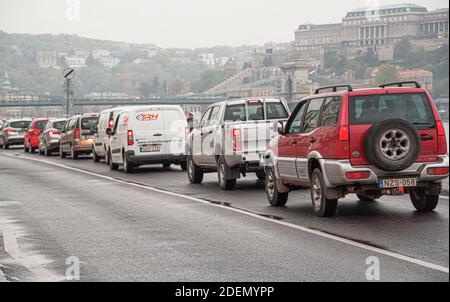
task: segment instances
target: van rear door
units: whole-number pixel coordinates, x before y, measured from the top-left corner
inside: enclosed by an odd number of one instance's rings
[[[149,107],[151,108],[134,111],[128,119],[133,119],[131,125],[133,125],[129,130],[133,131],[134,139],[137,145],[136,155],[154,155],[165,154],[166,152],[164,141],[164,119],[162,110],[158,107]]]
[[[166,154],[177,155],[185,153],[185,146],[186,130],[188,126],[186,118],[183,112],[180,108],[174,107],[172,108],[164,108],[163,111],[164,134],[164,142]]]

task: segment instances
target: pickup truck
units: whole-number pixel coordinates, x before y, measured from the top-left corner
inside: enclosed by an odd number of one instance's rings
[[[260,180],[265,179],[264,162],[264,155],[271,139],[277,135],[274,125],[281,121],[286,121],[290,113],[286,100],[271,98],[248,98],[250,99],[229,100],[211,105],[204,113],[199,124],[189,135],[186,142],[187,166],[188,179],[192,183],[202,183],[204,174],[218,172],[218,178],[220,187],[225,190],[234,190],[238,179],[248,173],[255,173]]]

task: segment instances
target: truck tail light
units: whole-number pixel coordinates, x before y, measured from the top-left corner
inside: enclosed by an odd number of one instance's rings
[[[114,125],[114,119],[112,118],[110,118],[108,124],[108,128],[112,129]]]
[[[350,180],[355,180],[368,179],[370,176],[370,172],[364,171],[356,171],[354,172],[346,172],[346,178]]]
[[[128,130],[127,133],[127,142],[128,146],[130,146],[134,145],[134,137],[133,132],[132,130]]]
[[[446,134],[442,121],[439,120],[436,122],[438,138],[438,155],[443,155],[447,154],[448,150],[447,149],[447,145]]]
[[[441,175],[445,175],[449,174],[449,168],[447,167],[438,167],[434,168],[430,168],[427,170],[427,174],[430,175],[436,175],[434,176]]]
[[[74,131],[74,138],[76,139],[80,139],[81,137],[81,135],[80,128],[75,128]]]
[[[233,151],[241,151],[241,130],[239,129],[233,129],[232,132],[232,143]]]

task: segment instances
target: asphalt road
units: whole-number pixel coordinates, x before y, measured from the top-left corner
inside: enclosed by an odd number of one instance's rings
[[[119,171],[112,171],[102,163],[95,164],[88,158],[75,161],[24,153],[21,149],[0,152],[0,278],[8,281],[63,280],[67,269],[73,264],[68,257],[75,256],[80,262],[80,281],[366,281],[367,259],[373,255],[379,259],[381,281],[449,281],[449,200],[443,196],[436,211],[432,213],[416,213],[407,197],[385,197],[373,203],[361,203],[352,196],[340,202],[337,216],[333,218],[318,218],[313,215],[310,203],[309,190],[302,190],[291,194],[286,208],[270,208],[265,198],[264,184],[252,176],[238,181],[237,191],[226,192],[219,190],[216,174],[209,174],[202,185],[189,184],[186,174],[175,167],[168,169],[157,167],[142,168],[130,175]]]

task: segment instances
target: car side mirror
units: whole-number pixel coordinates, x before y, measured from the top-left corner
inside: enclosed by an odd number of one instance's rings
[[[276,128],[278,133],[281,135],[284,135],[285,133],[285,123],[283,122],[277,122]]]
[[[111,128],[107,128],[106,130],[106,134],[109,136],[110,136],[114,133],[112,133],[112,129]]]

